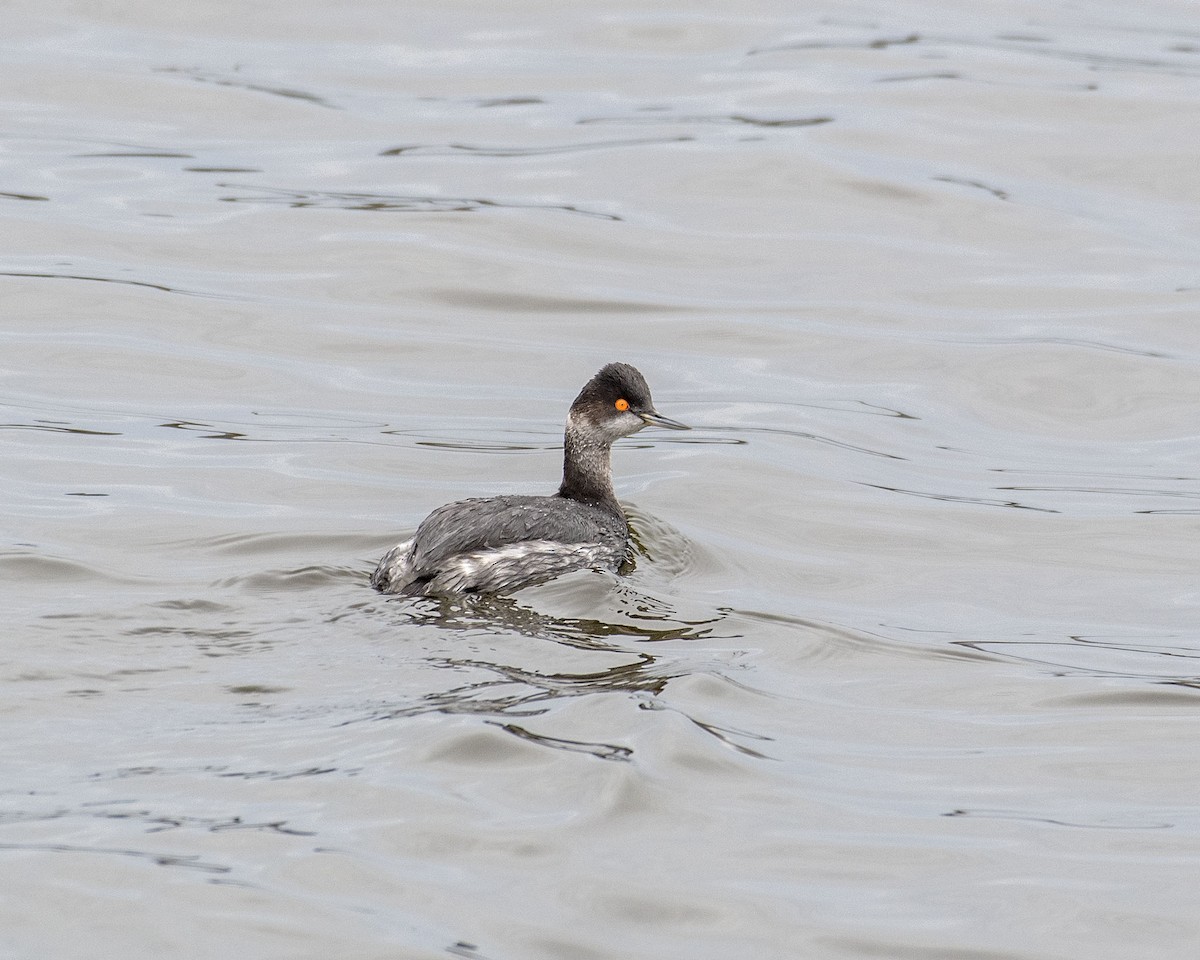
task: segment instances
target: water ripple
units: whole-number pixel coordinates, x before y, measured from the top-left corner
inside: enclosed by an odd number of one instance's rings
[[[190,69],[175,67],[156,67],[155,72],[162,74],[175,74],[187,77],[197,82],[219,86],[235,88],[285,98],[291,100],[299,100],[317,106],[337,110],[342,109],[322,96],[295,88],[253,82],[241,79],[234,79],[202,71],[194,68]]]
[[[252,204],[282,205],[297,209],[327,209],[374,212],[424,213],[470,212],[492,209],[516,209],[553,210],[611,221],[621,221],[621,216],[567,204],[507,201],[476,197],[453,197],[308,190],[222,183],[217,185],[222,189],[248,190],[255,193],[226,195],[219,198],[221,202]]]
[[[1084,65],[1093,71],[1132,72],[1152,72],[1188,77],[1200,75],[1200,69],[1190,60],[1158,56],[1118,55],[1091,49],[1075,49],[1059,46],[1050,38],[1001,35],[990,38],[931,34],[912,33],[896,37],[864,37],[824,40],[801,40],[751,49],[747,52],[748,56],[812,50],[843,50],[850,49],[883,50],[898,46],[920,48],[964,48],[1020,54]],[[1187,49],[1171,51],[1190,54]]]
[[[956,809],[943,814],[946,817],[1018,820],[1055,826],[1090,829],[1119,830],[1146,830],[1171,828],[1173,824],[1166,822],[1122,822],[1118,819],[1108,819],[1089,822],[1056,818],[1047,816],[1008,810],[968,809]]]
[[[908,489],[860,481],[854,481],[863,486],[909,496],[946,502],[958,502],[1025,510],[1046,513],[1061,513],[1058,509],[1034,506],[1017,501],[994,498],[978,497]]]
[[[681,115],[657,113],[651,116],[636,115],[585,117],[576,121],[579,125],[594,124],[640,124],[657,125],[674,123],[732,125],[746,125],[758,127],[782,129],[816,126],[833,122],[833,118],[828,116],[819,116],[795,118],[765,118],[738,114]]]
[[[672,136],[668,137],[637,138],[592,142],[562,144],[534,147],[485,146],[466,144],[449,144],[442,146],[411,145],[390,148],[381,152],[380,156],[419,155],[426,156],[446,156],[467,155],[497,158],[551,156],[588,151],[647,146],[659,146],[667,144],[689,142],[695,139],[689,136]]]
[[[51,853],[83,853],[127,857],[146,860],[158,866],[178,867],[210,873],[222,874],[231,872],[233,868],[229,866],[205,861],[197,854],[164,854],[134,849],[94,847],[60,843],[8,843],[0,842],[0,850],[29,851]]]

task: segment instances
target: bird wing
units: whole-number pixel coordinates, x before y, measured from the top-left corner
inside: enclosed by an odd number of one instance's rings
[[[553,497],[509,496],[466,500],[438,508],[422,522],[414,538],[413,564],[420,573],[433,570],[449,557],[531,541],[550,541],[567,544],[595,541],[599,530],[603,539],[624,536],[624,519],[612,515],[601,508],[572,501],[558,501]],[[560,505],[570,502],[573,508],[565,511]]]

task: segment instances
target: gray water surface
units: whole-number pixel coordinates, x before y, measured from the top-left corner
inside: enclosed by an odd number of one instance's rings
[[[857,958],[1012,960],[1194,958],[1200,938],[1198,470],[1200,393],[1200,28],[1191,3],[1084,3],[647,4],[124,3],[89,6],[10,3],[0,44],[0,429],[0,578],[0,957],[562,960]],[[624,578],[582,573],[493,602],[383,599],[366,582],[374,561],[440,503],[467,496],[555,489],[566,405],[598,366],[616,359],[641,368],[663,413],[694,425],[689,434],[646,431],[616,448],[614,470],[640,544],[636,571]]]

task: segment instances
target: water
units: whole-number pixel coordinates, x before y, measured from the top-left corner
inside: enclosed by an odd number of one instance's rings
[[[0,403],[5,636],[0,652],[0,955],[7,957],[617,958],[1192,958],[1200,938],[1193,891],[1200,864],[1197,638],[1200,176],[1195,163],[1200,38],[1191,4],[944,4],[552,5],[231,4],[9,5],[0,53],[2,100]],[[464,496],[554,489],[565,407],[594,369],[614,359],[640,366],[663,413],[694,425],[691,434],[644,433],[617,446],[614,471],[641,543],[629,578],[577,575],[489,604],[389,601],[367,588],[371,564],[436,505]]]

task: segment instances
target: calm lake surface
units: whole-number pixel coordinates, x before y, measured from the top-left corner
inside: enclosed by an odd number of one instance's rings
[[[0,49],[0,440],[0,583],[0,958],[469,960],[1116,960],[1195,957],[1200,943],[1200,579],[1200,21],[1192,2],[975,2],[484,4],[129,2],[94,5],[20,0],[6,6]],[[641,548],[629,577],[578,574],[498,601],[461,604],[381,598],[366,582],[374,561],[440,503],[469,496],[556,488],[565,410],[586,378],[612,359],[641,368],[663,413],[693,425],[691,434],[646,431],[616,447],[613,468]]]

